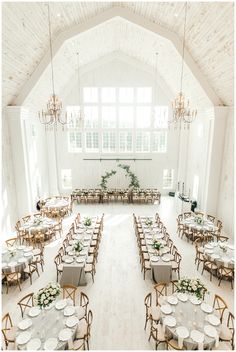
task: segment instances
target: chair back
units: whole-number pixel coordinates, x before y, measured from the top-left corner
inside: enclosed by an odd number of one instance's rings
[[[167,296],[167,283],[161,282],[157,284],[154,287],[154,289],[156,293],[156,305],[159,305],[158,298],[159,300],[160,296]]]
[[[215,295],[213,303],[213,308],[217,311],[218,311],[220,315],[220,318],[221,324],[223,319],[224,313],[225,311],[228,307],[226,303],[223,298],[216,294]]]
[[[72,299],[74,305],[75,307],[76,293],[77,287],[73,285],[65,285],[62,287],[63,291],[63,299],[69,298]]]
[[[89,338],[90,336],[91,326],[93,319],[93,314],[91,310],[89,310],[87,317],[87,337]]]
[[[13,324],[9,313],[8,313],[4,315],[2,319],[2,332],[6,346],[8,345],[8,341],[7,336],[8,331],[13,327]]]
[[[12,238],[5,241],[5,242],[8,248],[14,246],[17,242],[18,238]]]
[[[80,295],[80,306],[84,308],[85,310],[85,314],[87,317],[87,310],[89,302],[89,298],[88,297],[85,293],[81,292]]]
[[[27,308],[32,308],[34,305],[34,293],[29,293],[29,294],[22,298],[17,304],[18,305],[19,305],[21,311],[22,319],[24,316],[24,314]]]

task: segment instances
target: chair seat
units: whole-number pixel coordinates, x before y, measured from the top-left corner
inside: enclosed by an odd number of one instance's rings
[[[220,339],[226,341],[230,341],[232,338],[232,333],[231,331],[227,326],[223,325],[222,324],[219,336]]]
[[[147,269],[151,269],[150,262],[149,261],[145,261],[144,263],[144,267]]]
[[[145,246],[141,246],[141,249],[143,253],[148,253],[147,247]]]
[[[97,245],[97,241],[96,240],[92,240],[91,245],[93,247],[95,247]]]
[[[171,348],[178,350],[181,348],[178,346],[178,341],[174,339],[172,339],[168,341],[171,346]]]
[[[162,325],[160,324],[158,324],[157,329],[158,327],[157,340],[161,342],[162,342],[166,341],[165,332]]]
[[[41,252],[41,250],[39,249],[33,249],[33,253],[35,257],[36,256],[40,254]]]
[[[204,267],[205,267],[211,270],[217,270],[218,268],[216,264],[214,264],[206,262],[205,264],[204,262]]]
[[[174,261],[172,263],[172,270],[178,269],[178,263]]]
[[[217,347],[213,347],[212,350],[219,350],[221,351],[232,350],[232,347],[230,343],[229,342],[221,341],[220,341],[218,346]]]
[[[63,270],[63,264],[62,263],[58,265],[57,270],[62,272]]]
[[[21,278],[21,273],[13,273],[8,275],[7,276],[7,280],[10,281],[15,281]]]
[[[85,272],[91,272],[93,270],[92,265],[93,264],[86,264],[85,267]]]
[[[78,325],[76,332],[76,339],[83,339],[84,337],[85,335],[86,337],[87,331],[87,322],[85,320],[81,320]]]
[[[69,344],[69,350],[84,350],[84,340],[74,340],[72,343],[71,349]]]
[[[161,316],[160,312],[160,308],[153,306],[154,307],[150,307],[149,311],[152,316],[153,320],[155,321],[159,321],[160,319],[160,314]]]
[[[14,342],[16,337],[17,328],[18,327],[15,326],[11,327],[9,331],[7,331],[6,336],[7,336],[7,340],[11,342]]]
[[[143,254],[144,259],[148,259],[147,260],[149,259],[149,254],[145,252]]]

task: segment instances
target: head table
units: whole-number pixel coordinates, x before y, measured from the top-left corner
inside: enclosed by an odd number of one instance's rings
[[[201,350],[206,349],[211,349],[219,344],[219,335],[221,324],[218,314],[212,307],[196,297],[196,296],[183,293],[174,293],[173,295],[162,298],[160,310],[161,310],[161,318],[164,329],[168,337],[173,338],[178,341],[179,348],[185,347],[188,350],[192,350],[197,349]]]
[[[55,302],[48,308],[42,310],[37,306],[33,307],[29,310],[28,315],[25,319],[21,320],[17,326],[16,343],[17,350],[34,350],[38,349],[43,350],[65,350],[68,348],[68,344],[74,340],[77,328],[79,329],[80,325],[79,318],[80,307],[75,307],[70,299],[58,300]]]

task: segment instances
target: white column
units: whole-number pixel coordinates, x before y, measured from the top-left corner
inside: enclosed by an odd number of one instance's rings
[[[226,118],[228,111],[228,107],[214,107],[214,116],[211,120],[210,130],[209,131],[209,140],[207,154],[207,166],[205,182],[205,187],[204,191],[205,197],[203,204],[203,210],[209,214],[216,215],[217,209],[220,186],[221,169],[225,139],[225,134]]]
[[[7,117],[9,122],[10,136],[12,150],[12,154],[14,171],[14,175],[16,187],[16,191],[17,209],[18,212],[17,217],[19,218],[32,211],[32,202],[30,188],[30,184],[28,168],[27,151],[25,135],[25,121],[29,116],[29,110],[19,106],[8,106],[6,109]]]
[[[49,188],[50,196],[54,196],[59,195],[58,178],[59,173],[58,166],[57,150],[56,145],[57,142],[56,137],[56,132],[54,128],[52,131],[48,131],[46,132],[47,150],[48,159],[49,181]]]

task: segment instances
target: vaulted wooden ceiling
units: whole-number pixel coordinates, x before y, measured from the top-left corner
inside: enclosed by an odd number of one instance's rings
[[[206,78],[209,84],[224,105],[233,105],[233,87],[234,79],[233,75],[234,25],[233,2],[205,2],[203,3],[188,3],[188,10],[186,46],[197,65]],[[15,100],[28,80],[43,58],[48,49],[48,33],[47,10],[45,3],[11,3],[3,3],[3,105],[14,104]],[[55,39],[59,34],[77,24],[82,24],[109,9],[117,6],[127,8],[137,14],[174,32],[182,39],[183,27],[184,3],[175,2],[169,3],[151,2],[88,2],[58,3],[50,3],[52,18],[52,27],[53,39]],[[113,25],[107,28],[107,24],[95,34],[92,30],[90,34],[91,46],[88,34],[83,34],[79,40],[82,64],[86,64],[108,53],[119,50],[130,56],[134,57],[147,64],[154,65],[154,60],[150,59],[152,48],[154,53],[156,43],[161,42],[160,38],[156,40],[152,34],[140,30],[137,26],[131,26],[121,19],[117,22],[114,18]],[[175,90],[176,72],[176,66],[179,60],[175,54],[173,63],[170,62],[169,71],[164,69],[161,74],[171,88]],[[163,40],[163,46],[160,52],[164,56],[172,57],[173,52],[171,45],[167,46],[167,41]],[[70,57],[71,51],[66,50],[66,43],[61,50],[61,64]],[[92,45],[96,40],[100,44],[95,47]],[[82,40],[82,36],[86,36],[86,40]],[[57,63],[60,67],[60,59]],[[191,84],[190,80],[187,85]]]

